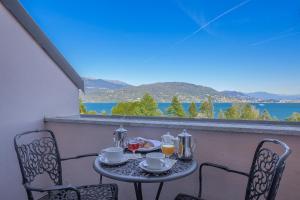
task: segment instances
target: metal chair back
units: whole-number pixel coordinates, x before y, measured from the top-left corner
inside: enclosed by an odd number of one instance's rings
[[[278,140],[272,139],[263,139],[258,145],[255,152],[252,164],[249,175],[249,178],[246,191],[246,195],[245,200],[274,200],[276,196],[279,185],[281,178],[283,172],[285,167],[285,162],[287,158],[291,152],[290,148],[284,143]],[[268,144],[278,145],[284,153],[278,153],[269,149],[270,148],[264,147]]]
[[[62,185],[62,172],[60,155],[58,149],[55,137],[52,131],[48,130],[38,130],[36,131],[31,131],[16,135],[14,139],[14,145],[22,175],[22,180],[23,184],[32,184],[35,180],[37,176],[41,175],[45,175],[49,177],[51,184],[56,185]],[[27,190],[28,199],[32,199],[31,191]]]

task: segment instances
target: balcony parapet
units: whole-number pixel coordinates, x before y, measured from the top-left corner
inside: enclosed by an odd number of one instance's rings
[[[206,119],[173,118],[169,117],[131,117],[127,116],[125,117],[121,116],[83,115],[76,115],[78,116],[56,117],[46,117],[44,122],[66,123],[85,124],[89,124],[110,125],[117,126],[121,124],[125,126],[147,127],[166,128],[176,128],[193,130],[210,131],[217,133],[231,133],[250,134],[248,133],[265,134],[288,135],[300,136],[300,123],[296,122],[270,121],[260,121],[238,120],[228,120]]]

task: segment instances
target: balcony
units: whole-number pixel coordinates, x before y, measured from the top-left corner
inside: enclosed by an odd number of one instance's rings
[[[272,123],[264,122],[199,120],[160,118],[113,117],[89,116],[74,116],[70,117],[45,118],[45,127],[54,131],[57,138],[60,151],[63,157],[92,152],[98,152],[103,148],[112,145],[112,132],[122,123],[128,130],[129,136],[141,136],[147,138],[161,139],[159,137],[169,131],[174,135],[180,133],[184,127],[196,138],[197,144],[195,155],[196,160],[200,163],[205,162],[212,162],[227,165],[234,169],[247,172],[250,168],[255,148],[259,141],[265,138],[275,138],[283,141],[287,143],[293,151],[291,155],[288,159],[286,169],[284,173],[278,193],[277,199],[299,199],[298,187],[300,178],[300,162],[298,158],[300,141],[300,127],[296,124],[289,124],[282,122]],[[245,194],[246,180],[242,177],[237,176],[233,174],[227,174],[221,171],[212,169],[205,169],[204,174],[204,190],[203,197],[206,199],[243,199]],[[92,168],[93,159],[88,158],[77,162],[67,163],[63,166],[64,177],[66,181],[75,184],[86,184],[98,182],[98,177]],[[196,195],[198,191],[198,171],[191,175],[182,179],[165,183],[160,199],[173,199],[178,192],[182,192]],[[108,183],[113,182],[119,184],[119,199],[135,199],[134,189],[132,184],[110,180],[104,177],[104,182]],[[144,184],[143,188],[144,196],[146,200],[154,199],[158,184]]]
[[[0,167],[0,189],[1,199],[26,199],[26,195],[23,185],[17,158],[13,145],[13,138],[16,134],[31,130],[47,128],[53,130],[56,136],[62,158],[82,154],[96,152],[112,144],[112,133],[122,123],[128,131],[130,136],[141,136],[147,138],[160,139],[160,136],[168,131],[175,135],[186,129],[196,138],[197,142],[195,157],[198,163],[211,162],[227,165],[237,170],[249,171],[255,149],[258,142],[264,138],[273,138],[281,140],[287,143],[293,152],[287,161],[287,165],[278,191],[277,200],[293,200],[300,199],[299,187],[300,183],[300,123],[272,122],[209,120],[163,118],[84,116],[79,116],[79,90],[84,90],[84,82],[64,57],[51,42],[22,6],[18,0],[0,0],[0,97],[1,101],[0,106]],[[224,199],[243,199],[245,194],[246,182],[243,178],[217,170],[207,169],[204,173],[204,198],[213,200]],[[98,183],[98,174],[94,171],[92,165],[95,158],[86,158],[73,162],[67,162],[63,164],[63,176],[66,184],[71,183],[77,185]],[[198,191],[198,172],[177,181],[172,181],[165,184],[160,199],[167,200],[173,199],[177,193],[182,192],[195,195]],[[105,183],[117,182],[119,189],[119,200],[126,200],[135,199],[133,185],[104,178]],[[158,184],[144,184],[144,200],[150,200],[154,199]],[[48,117],[50,116],[72,116],[70,117]]]

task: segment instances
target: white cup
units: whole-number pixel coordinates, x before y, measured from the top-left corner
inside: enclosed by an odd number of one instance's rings
[[[164,166],[165,162],[165,155],[161,153],[150,153],[146,154],[146,162],[149,168],[154,169],[160,169]]]
[[[117,162],[121,161],[124,155],[123,154],[123,148],[119,147],[109,147],[107,148],[102,150],[101,153],[102,155],[107,161],[112,162]]]

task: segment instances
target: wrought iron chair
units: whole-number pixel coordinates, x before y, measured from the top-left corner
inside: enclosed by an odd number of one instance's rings
[[[201,163],[199,170],[199,190],[198,197],[191,196],[186,194],[179,194],[174,200],[201,200],[202,192],[202,171],[203,167],[210,167],[217,168],[223,170],[227,172],[234,173],[244,176],[248,179],[248,182],[246,190],[245,200],[274,200],[278,189],[282,174],[284,170],[285,166],[285,162],[287,158],[291,152],[290,148],[284,143],[278,140],[272,139],[263,139],[258,145],[256,149],[251,167],[249,174],[241,171],[233,170],[225,166],[220,165],[211,163]],[[283,149],[283,153],[279,154],[265,147],[265,143],[269,143],[279,145]]]
[[[81,186],[77,187],[69,185],[63,185],[62,176],[62,170],[61,161],[65,161],[75,159],[92,156],[97,156],[97,154],[89,154],[66,158],[60,158],[59,152],[55,137],[52,131],[48,130],[39,130],[35,131],[31,131],[16,135],[14,139],[14,144],[18,159],[22,175],[22,181],[26,191],[28,199],[31,200],[36,199],[33,197],[39,196],[38,199],[49,200],[118,200],[118,189],[116,184],[102,184]],[[52,186],[44,188],[44,187],[35,187],[37,177],[41,177],[49,179]],[[40,195],[35,194],[40,192]]]

